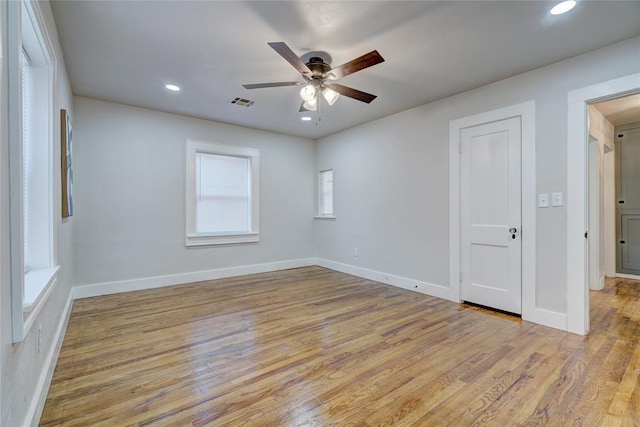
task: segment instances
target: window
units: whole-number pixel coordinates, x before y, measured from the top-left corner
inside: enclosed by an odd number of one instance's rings
[[[54,115],[53,86],[55,79],[55,59],[37,2],[9,2],[8,10],[9,20],[15,24],[10,27],[8,56],[9,68],[9,103],[10,119],[9,123],[11,207],[10,213],[11,227],[11,265],[13,338],[14,342],[22,340],[55,284],[57,273],[54,238],[54,156],[53,119]]]
[[[225,145],[208,142],[188,140],[186,151],[187,166],[186,187],[186,246],[255,242],[259,241],[259,149]]]
[[[319,217],[327,217],[332,218],[334,217],[333,200],[333,170],[320,171],[319,178]]]

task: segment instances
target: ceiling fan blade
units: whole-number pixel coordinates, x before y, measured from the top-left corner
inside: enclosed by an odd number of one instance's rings
[[[286,43],[282,42],[271,42],[267,44],[271,47],[287,61],[294,67],[297,71],[306,76],[311,76],[312,72],[300,58],[290,49]]]
[[[244,88],[248,89],[252,89],[265,88],[272,87],[293,86],[297,86],[305,84],[306,83],[300,82],[275,82],[273,83],[248,84],[243,85]]]
[[[336,83],[336,84],[327,85],[327,87],[343,95],[363,102],[368,103],[372,102],[377,96],[349,87],[342,85]]]
[[[334,68],[328,73],[332,79],[337,79],[385,61],[383,57],[379,54],[377,50],[374,50],[353,60]]]

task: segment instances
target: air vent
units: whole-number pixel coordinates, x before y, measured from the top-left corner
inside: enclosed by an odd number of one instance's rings
[[[231,104],[233,104],[244,107],[250,107],[254,105],[255,101],[237,97],[230,101]]]

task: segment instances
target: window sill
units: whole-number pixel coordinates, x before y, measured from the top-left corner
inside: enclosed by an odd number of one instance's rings
[[[30,271],[24,275],[23,287],[24,291],[23,306],[23,328],[22,337],[27,335],[37,316],[44,306],[48,298],[53,291],[58,281],[57,278],[59,266],[49,268]]]
[[[57,274],[60,266],[56,266],[50,268],[35,270],[27,272],[24,276],[24,288],[23,311],[25,313],[30,313],[39,309],[39,308],[46,300],[51,293],[57,282]]]
[[[313,219],[330,220],[335,220],[336,218],[336,216],[332,215],[318,215],[313,217],[315,218]]]
[[[186,236],[186,247],[193,246],[220,245],[226,244],[249,243],[259,242],[259,233],[231,233],[227,234],[216,234],[212,235],[208,234],[192,234]]]

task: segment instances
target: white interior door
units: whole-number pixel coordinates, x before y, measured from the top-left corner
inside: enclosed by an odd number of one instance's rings
[[[471,302],[514,313],[521,314],[521,135],[521,117],[516,117],[461,129],[461,174],[460,178],[461,234],[461,300]]]

